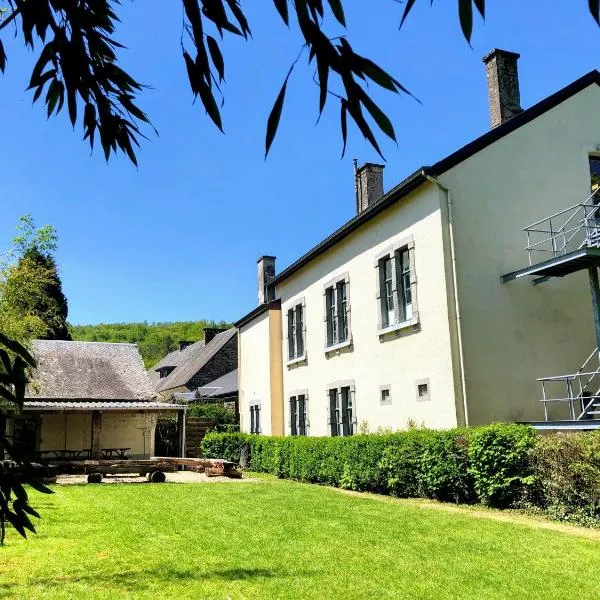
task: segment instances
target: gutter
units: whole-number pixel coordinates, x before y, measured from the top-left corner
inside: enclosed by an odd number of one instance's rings
[[[463,404],[463,413],[464,425],[468,427],[469,423],[467,404],[466,385],[462,334],[460,306],[458,293],[454,227],[453,204],[451,190],[444,186],[440,181],[423,170],[421,173],[423,177],[445,192],[447,207],[450,244],[451,262],[453,293],[457,335],[461,389]]]

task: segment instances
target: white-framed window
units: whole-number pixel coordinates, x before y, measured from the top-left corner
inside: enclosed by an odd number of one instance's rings
[[[325,302],[326,348],[336,346],[350,342],[350,320],[349,289],[349,278],[346,274],[326,284],[324,292]]]
[[[287,335],[288,357],[288,362],[297,361],[305,358],[306,354],[305,339],[306,335],[305,316],[305,301],[302,299],[289,308],[287,312]]]
[[[252,401],[249,407],[250,413],[250,434],[261,434],[260,415],[261,411],[260,402],[256,401]]]
[[[290,435],[295,436],[304,436],[308,435],[309,420],[308,419],[308,394],[305,390],[300,392],[295,392],[289,399],[289,419]]]
[[[347,382],[341,382],[327,389],[328,405],[328,423],[331,436],[350,436],[355,434],[357,430],[357,421],[355,407],[355,388],[353,383]]]
[[[384,330],[398,328],[417,323],[418,319],[418,313],[416,309],[416,279],[414,269],[414,244],[411,239],[390,248],[376,258],[377,279],[378,283],[377,296],[379,307],[379,317],[378,330]]]

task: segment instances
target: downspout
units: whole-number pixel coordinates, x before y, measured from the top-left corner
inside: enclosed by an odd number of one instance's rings
[[[423,177],[443,190],[445,193],[447,204],[449,233],[453,290],[455,315],[456,321],[460,376],[462,398],[463,400],[463,417],[465,426],[469,425],[467,402],[466,385],[463,348],[460,305],[458,295],[456,259],[454,232],[454,227],[453,206],[451,190],[444,186],[440,181],[433,177],[424,170],[421,173]]]

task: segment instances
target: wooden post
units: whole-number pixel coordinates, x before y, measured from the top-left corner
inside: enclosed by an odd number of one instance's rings
[[[186,456],[186,413],[185,409],[178,412],[178,429],[179,439],[180,457],[185,458]]]
[[[91,437],[91,458],[97,460],[101,458],[101,454],[100,439],[102,427],[102,412],[98,411],[92,412]]]

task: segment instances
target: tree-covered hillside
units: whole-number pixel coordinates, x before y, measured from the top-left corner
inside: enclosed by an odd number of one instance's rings
[[[147,368],[152,366],[168,353],[177,348],[179,340],[197,341],[204,338],[204,327],[229,327],[230,325],[222,321],[220,322],[200,320],[191,322],[139,323],[129,323],[86,325],[70,325],[70,330],[73,340],[88,341],[121,342],[137,343]]]

